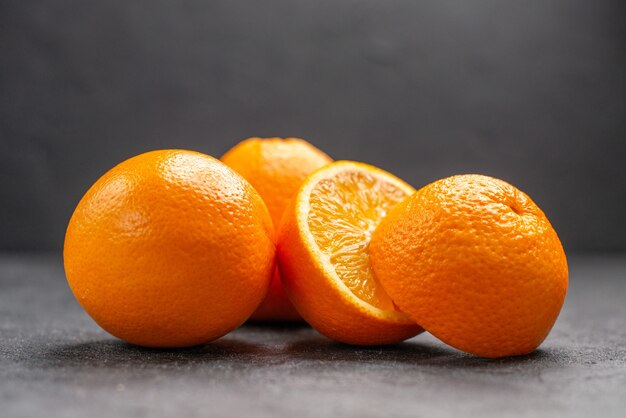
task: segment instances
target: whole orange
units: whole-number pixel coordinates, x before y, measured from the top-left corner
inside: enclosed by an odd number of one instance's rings
[[[265,201],[275,226],[277,229],[286,206],[293,197],[304,180],[309,174],[318,168],[332,162],[331,158],[305,140],[294,138],[283,139],[279,138],[250,138],[239,143],[225,154],[220,160],[240,174],[251,183]],[[252,320],[297,320],[301,318],[290,302],[283,288],[278,270],[276,269],[269,288],[267,296],[252,316]]]
[[[370,245],[370,255],[373,268],[382,285],[399,308],[436,337],[460,350],[486,357],[499,357],[525,354],[534,350],[548,335],[562,307],[568,284],[568,270],[565,253],[555,231],[544,214],[528,196],[504,181],[480,175],[459,175],[437,181],[421,189],[393,208],[374,232]]]
[[[79,303],[100,326],[115,336],[134,344],[156,347],[183,347],[209,342],[229,332],[245,321],[257,307],[265,295],[274,266],[275,250],[273,226],[268,212],[260,196],[247,181],[216,159],[197,152],[178,150],[161,150],[138,155],[121,163],[102,176],[87,192],[78,205],[69,223],[65,237],[64,262],[68,282]]]

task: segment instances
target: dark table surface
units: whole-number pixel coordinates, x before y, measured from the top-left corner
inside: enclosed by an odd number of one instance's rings
[[[626,417],[626,257],[570,257],[570,288],[563,312],[549,337],[537,352],[524,357],[488,360],[463,354],[424,334],[396,346],[368,348],[347,346],[329,341],[307,326],[246,325],[219,340],[204,347],[181,350],[153,350],[128,345],[104,333],[78,306],[65,282],[60,255],[0,255],[0,417],[223,416],[243,417],[396,416],[569,416]]]

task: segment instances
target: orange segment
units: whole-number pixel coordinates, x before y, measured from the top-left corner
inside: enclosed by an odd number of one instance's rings
[[[281,276],[290,299],[306,321],[327,337],[346,343],[370,345],[396,343],[419,333],[422,329],[401,312],[397,310],[375,276],[369,258],[368,249],[371,234],[390,208],[414,191],[412,187],[388,173],[369,165],[353,162],[341,161],[326,166],[316,171],[305,180],[290,208],[285,211],[280,231],[278,250]]]

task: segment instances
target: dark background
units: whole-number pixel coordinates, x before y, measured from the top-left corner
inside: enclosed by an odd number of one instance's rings
[[[359,160],[386,168],[418,187],[438,178],[459,173],[481,173],[503,178],[527,192],[548,214],[568,251],[626,251],[626,1],[397,1],[281,0],[257,2],[198,0],[158,1],[0,0],[0,250],[56,250],[61,248],[65,227],[79,198],[96,179],[115,164],[135,154],[156,148],[189,148],[217,156],[247,136],[297,136],[306,138],[335,158]]]

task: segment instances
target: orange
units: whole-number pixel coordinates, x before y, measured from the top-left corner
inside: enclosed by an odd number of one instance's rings
[[[331,162],[331,158],[304,140],[295,138],[270,138],[266,139],[256,138],[250,138],[239,143],[225,154],[221,160],[240,174],[254,186],[266,203],[275,226],[278,227],[286,206],[296,193],[305,178],[316,169]],[[252,316],[252,320],[297,320],[301,319],[289,300],[283,288],[278,270],[276,270],[272,279],[267,296]]]
[[[247,181],[216,159],[196,152],[177,150],[161,150],[138,155],[121,163],[102,176],[87,192],[78,205],[69,223],[65,237],[64,262],[68,282],[79,303],[100,326],[113,335],[133,344],[155,347],[185,347],[209,342],[233,330],[249,317],[264,297],[274,268],[275,250],[273,226],[268,212],[260,196]]]
[[[329,338],[346,343],[368,345],[396,343],[419,333],[423,330],[404,314],[398,310],[378,281],[371,267],[368,252],[370,235],[389,209],[414,191],[412,187],[388,173],[366,164],[342,161],[331,164],[317,170],[306,179],[284,216],[280,229],[278,244],[279,265],[282,279],[291,300],[304,319],[321,333]]]
[[[375,231],[371,239],[370,252],[373,268],[382,285],[399,308],[436,337],[458,349],[484,357],[500,357],[526,354],[533,351],[547,336],[561,310],[568,284],[568,270],[565,253],[555,231],[544,214],[528,196],[504,181],[480,175],[459,175],[437,181],[423,188],[393,208]]]

